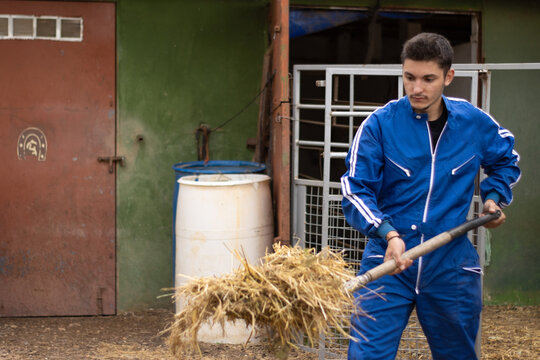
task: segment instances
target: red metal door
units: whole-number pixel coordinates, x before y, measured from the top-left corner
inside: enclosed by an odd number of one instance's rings
[[[40,39],[0,39],[0,156],[2,167],[0,178],[0,316],[36,316],[114,314],[116,310],[115,265],[115,172],[109,173],[109,164],[97,162],[97,157],[115,155],[115,5],[111,3],[88,2],[0,1],[0,15],[27,15],[35,22],[42,20],[45,26],[36,33],[42,34],[55,30],[44,16],[66,18],[67,30],[81,19],[82,41]],[[24,33],[32,22],[21,23],[12,32]],[[61,34],[70,37],[62,25]]]

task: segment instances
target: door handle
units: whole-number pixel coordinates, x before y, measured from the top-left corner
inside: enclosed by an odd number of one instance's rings
[[[98,162],[108,162],[109,164],[109,173],[113,173],[114,171],[114,166],[115,162],[119,162],[121,166],[124,166],[125,160],[125,156],[100,156],[97,158]]]

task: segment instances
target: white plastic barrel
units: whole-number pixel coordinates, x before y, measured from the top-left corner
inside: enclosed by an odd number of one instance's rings
[[[177,287],[189,280],[179,274],[195,277],[219,276],[231,272],[241,265],[232,252],[239,249],[244,253],[251,264],[255,264],[271,247],[273,236],[273,218],[269,183],[270,179],[267,175],[257,174],[214,174],[210,175],[186,176],[178,179],[179,186],[176,221],[176,249],[175,262],[176,273],[175,282]],[[234,324],[227,322],[224,334],[220,325],[201,327],[198,334],[199,340],[204,342],[237,344],[246,342],[251,331],[242,321]],[[181,310],[182,304],[179,300],[176,304],[177,313]]]

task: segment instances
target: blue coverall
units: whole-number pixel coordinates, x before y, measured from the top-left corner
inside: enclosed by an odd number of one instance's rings
[[[360,274],[383,262],[387,245],[381,234],[386,234],[390,228],[399,231],[408,249],[466,221],[474,190],[475,178],[481,166],[488,177],[480,185],[482,199],[491,198],[503,208],[512,202],[512,187],[519,181],[518,155],[514,148],[514,137],[510,131],[501,127],[491,116],[464,100],[442,96],[449,115],[434,150],[432,146],[427,114],[415,113],[407,97],[392,101],[376,111],[363,122],[356,134],[346,160],[348,170],[341,179],[343,197],[342,206],[348,224],[370,237],[362,258]],[[397,275],[383,277],[369,284],[369,289],[378,289],[382,297],[375,295],[365,288],[354,294],[360,297],[359,307],[370,316],[352,316],[352,334],[359,340],[350,342],[348,359],[395,359],[402,332],[414,307],[427,339],[434,359],[476,359],[474,347],[482,305],[481,294],[481,269],[477,253],[465,235],[413,262],[412,266]]]

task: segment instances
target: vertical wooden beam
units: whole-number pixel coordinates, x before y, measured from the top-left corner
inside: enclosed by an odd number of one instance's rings
[[[270,33],[272,44],[272,71],[275,75],[272,86],[271,137],[273,192],[276,215],[276,224],[277,236],[274,240],[285,244],[290,243],[290,118],[288,62],[289,58],[289,0],[271,0],[271,23]]]

